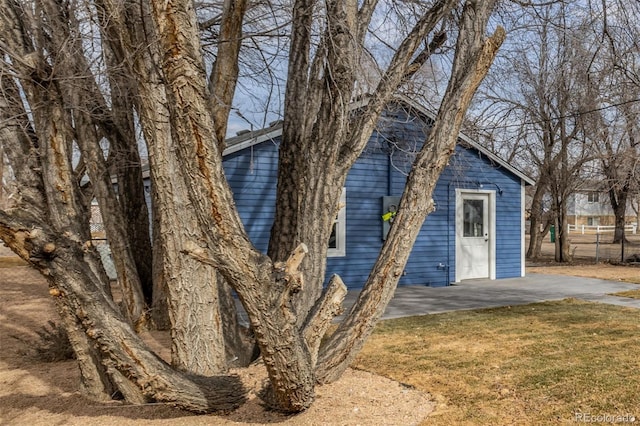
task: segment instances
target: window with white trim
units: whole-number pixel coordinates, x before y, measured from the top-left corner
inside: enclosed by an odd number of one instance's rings
[[[588,203],[598,203],[599,201],[599,193],[597,192],[589,192],[587,197],[588,199]]]
[[[346,256],[346,188],[343,188],[339,203],[340,207],[336,218],[334,222],[329,241],[327,256],[330,257],[341,257]]]

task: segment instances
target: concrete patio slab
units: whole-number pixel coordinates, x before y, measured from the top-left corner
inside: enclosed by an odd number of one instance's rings
[[[640,300],[613,296],[608,294],[629,290],[640,289],[640,285],[598,279],[556,275],[536,274],[532,273],[522,278],[517,278],[494,280],[469,280],[453,285],[445,287],[405,286],[398,288],[383,317],[385,319],[454,311],[518,305],[553,300],[561,300],[567,298],[573,298],[602,303],[606,303],[629,307],[640,308]],[[358,291],[350,291],[345,301],[345,306],[350,307],[356,300]]]

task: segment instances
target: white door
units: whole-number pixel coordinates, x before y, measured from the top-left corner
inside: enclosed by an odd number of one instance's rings
[[[491,218],[493,211],[491,192],[460,192],[457,197],[456,210],[456,281],[478,278],[495,278],[492,273],[493,263],[494,236],[492,231],[493,225]]]

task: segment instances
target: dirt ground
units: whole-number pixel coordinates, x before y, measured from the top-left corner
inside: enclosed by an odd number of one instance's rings
[[[433,411],[434,404],[429,395],[382,377],[362,371],[348,370],[339,382],[317,388],[317,400],[308,411],[296,416],[286,416],[264,410],[252,391],[248,396],[248,402],[236,411],[223,415],[198,416],[161,404],[143,406],[103,405],[84,399],[78,392],[79,374],[74,361],[44,363],[36,357],[34,349],[39,339],[36,333],[50,320],[57,320],[54,306],[50,299],[46,285],[38,273],[27,267],[0,268],[0,373],[0,425],[28,425],[32,426],[57,424],[72,425],[206,425],[265,424],[270,423],[304,425],[417,425]],[[247,389],[257,390],[266,376],[263,366],[255,366],[240,373]],[[167,356],[168,350],[164,347],[159,351],[161,356]]]
[[[576,262],[578,263],[567,265],[544,264],[538,263],[526,267],[527,273],[553,274],[595,278],[618,281],[640,283],[640,266],[631,265],[623,266],[606,263],[593,264]]]
[[[97,404],[82,397],[78,391],[79,374],[74,361],[42,362],[34,353],[39,340],[36,333],[50,320],[57,321],[57,317],[45,283],[37,272],[23,266],[15,266],[8,268],[0,268],[0,377],[0,425],[28,425],[32,426],[58,424],[73,425],[218,425],[279,423],[297,425],[368,425],[372,424],[401,425],[418,424],[433,412],[434,406],[431,396],[382,377],[362,371],[350,370],[336,383],[318,388],[316,401],[308,411],[296,416],[285,416],[264,410],[253,392],[249,393],[247,403],[232,413],[216,415],[198,416],[161,404],[142,406],[126,406],[115,403],[109,405]],[[543,249],[545,260],[528,265],[527,273],[561,274],[640,282],[640,267],[620,266],[594,262],[595,244],[577,239],[575,264],[558,266],[552,262],[553,244],[545,243]],[[263,367],[255,366],[239,373],[248,389],[257,390],[266,376]],[[152,345],[163,358],[167,359],[169,350],[157,343],[167,339],[157,336],[148,336]],[[600,249],[615,253],[618,247],[601,245]],[[6,261],[7,252],[0,244],[0,257]]]

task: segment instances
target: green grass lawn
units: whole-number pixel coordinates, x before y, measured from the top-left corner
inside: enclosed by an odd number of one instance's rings
[[[424,423],[445,425],[460,424],[480,425],[575,423],[577,413],[594,416],[622,416],[630,414],[640,418],[640,310],[571,300],[483,310],[455,312],[382,321],[353,366],[385,376],[432,394],[437,403],[437,410]]]

